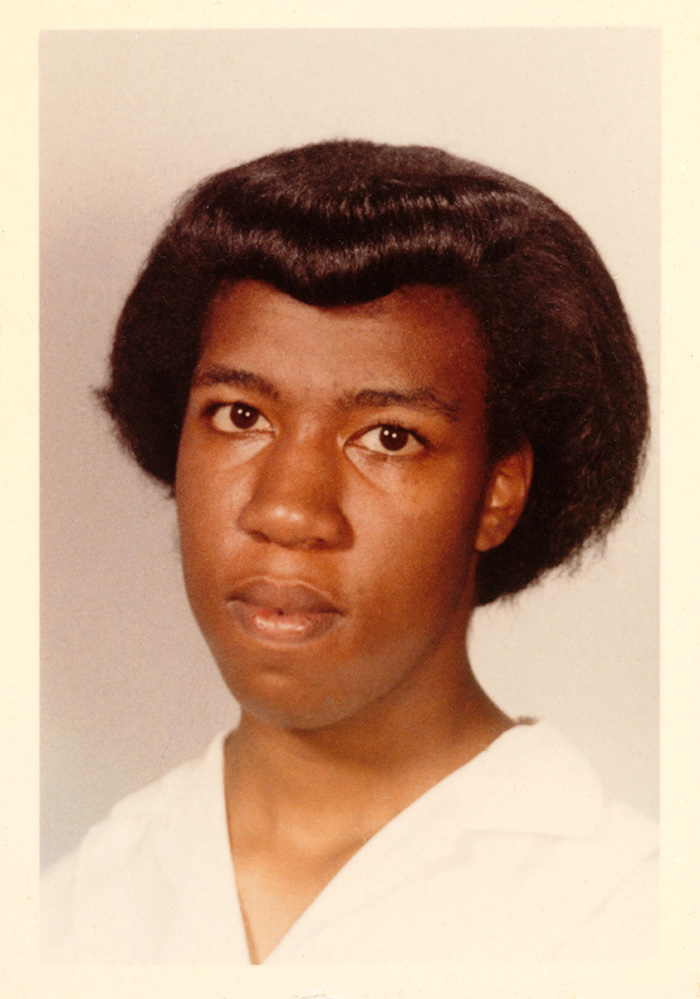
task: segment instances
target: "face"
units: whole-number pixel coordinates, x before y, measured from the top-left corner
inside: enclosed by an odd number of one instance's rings
[[[219,294],[210,312],[182,430],[176,477],[176,495],[185,581],[192,608],[226,682],[246,712],[284,727],[317,728],[356,716],[389,695],[395,698],[425,675],[465,668],[464,644],[478,551],[500,541],[492,529],[501,480],[487,464],[483,369],[473,318],[452,293],[431,287],[407,287],[366,306],[312,308],[260,282],[241,281]]]

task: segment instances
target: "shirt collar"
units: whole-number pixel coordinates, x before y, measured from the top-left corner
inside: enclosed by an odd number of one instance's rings
[[[434,819],[436,812],[443,811],[453,830],[537,834],[560,836],[585,837],[592,833],[600,819],[603,805],[602,789],[598,777],[583,755],[548,722],[518,724],[508,730],[468,763],[439,782],[411,807]]]

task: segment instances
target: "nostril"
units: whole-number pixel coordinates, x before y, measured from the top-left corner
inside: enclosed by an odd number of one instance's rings
[[[272,444],[262,452],[254,466],[248,501],[240,511],[238,526],[252,537],[285,547],[309,549],[344,547],[351,543],[351,529],[343,511],[343,473],[335,440],[329,441],[327,431],[322,427],[312,434],[307,427],[278,436]]]
[[[327,492],[322,495],[301,491],[295,492],[283,498],[270,495],[269,491],[258,490],[240,513],[239,527],[254,539],[283,546],[311,550],[325,548],[345,547],[351,542],[351,529],[339,503]]]

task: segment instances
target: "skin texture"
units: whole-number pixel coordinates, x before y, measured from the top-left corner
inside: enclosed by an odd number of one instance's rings
[[[429,787],[474,756],[512,724],[480,690],[468,664],[465,642],[478,554],[505,539],[523,508],[531,475],[532,455],[527,445],[492,468],[487,463],[483,365],[473,317],[450,291],[415,285],[363,306],[322,308],[307,306],[260,282],[244,281],[221,291],[210,312],[183,427],[177,466],[176,493],[185,581],[192,608],[228,686],[242,707],[242,722],[226,743],[226,790],[231,846],[252,961],[262,961],[327,882],[368,838]]]

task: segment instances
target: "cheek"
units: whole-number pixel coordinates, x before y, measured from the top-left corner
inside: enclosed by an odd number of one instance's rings
[[[226,564],[226,555],[231,545],[235,526],[236,497],[230,477],[213,470],[195,449],[181,448],[176,472],[175,496],[183,570],[186,584],[192,600],[191,588],[197,585],[203,586],[216,581],[222,566]]]
[[[406,495],[393,504],[381,504],[358,511],[359,524],[356,534],[359,551],[366,565],[365,578],[374,573],[374,588],[379,594],[378,607],[385,611],[392,607],[400,613],[449,613],[460,601],[471,582],[477,558],[474,544],[479,524],[482,494],[457,480],[441,489],[429,490],[422,496]]]

